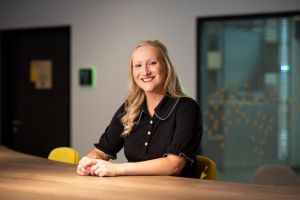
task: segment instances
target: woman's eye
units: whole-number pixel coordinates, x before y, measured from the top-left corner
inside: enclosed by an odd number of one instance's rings
[[[151,65],[156,65],[158,63],[156,61],[152,61],[148,64]]]
[[[139,68],[139,67],[143,66],[140,64],[136,64],[135,67]]]

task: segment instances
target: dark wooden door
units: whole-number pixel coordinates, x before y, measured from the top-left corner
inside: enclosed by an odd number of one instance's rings
[[[57,28],[44,28],[20,30],[1,31],[1,85],[2,107],[1,111],[2,129],[2,143],[7,146],[19,151],[43,157],[47,157],[49,152],[55,147],[60,146],[70,146],[70,27],[59,27]]]

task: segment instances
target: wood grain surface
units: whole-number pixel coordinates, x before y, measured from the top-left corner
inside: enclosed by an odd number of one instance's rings
[[[241,200],[245,199],[286,200],[300,200],[300,187],[283,187],[233,183],[217,181],[209,181],[176,177],[160,176],[133,176],[111,177],[77,176],[76,171],[75,165],[61,163],[17,152],[0,145],[0,200],[29,199],[41,199],[45,200],[49,199],[54,200],[65,199],[108,199],[123,200],[140,199],[163,200],[167,199],[178,200],[186,199],[211,200],[216,199],[220,200],[224,199],[228,199],[232,200],[237,199]]]

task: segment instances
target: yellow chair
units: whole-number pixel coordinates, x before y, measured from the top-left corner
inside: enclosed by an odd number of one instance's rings
[[[78,164],[79,160],[79,154],[75,149],[68,147],[60,147],[53,149],[49,154],[48,159],[51,160],[56,161],[73,164]]]
[[[202,179],[211,180],[216,180],[217,178],[217,172],[216,163],[212,160],[204,156],[198,155],[196,156],[198,163],[197,169],[199,169],[201,173],[200,177],[198,178]]]

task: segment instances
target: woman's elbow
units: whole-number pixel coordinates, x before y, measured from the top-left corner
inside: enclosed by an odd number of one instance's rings
[[[185,165],[186,161],[186,159],[182,157],[176,156],[178,158],[171,158],[168,156],[167,158],[169,157],[169,167],[166,173],[168,173],[165,175],[172,176],[179,176]]]
[[[179,176],[181,174],[182,168],[182,167],[177,166],[175,167],[172,169],[171,169],[167,175],[170,176]]]

